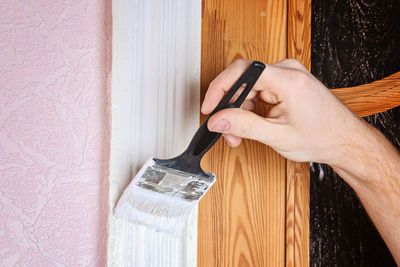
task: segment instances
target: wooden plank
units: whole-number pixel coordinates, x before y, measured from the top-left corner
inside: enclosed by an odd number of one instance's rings
[[[331,92],[337,96],[347,107],[360,116],[367,116],[379,113],[396,107],[400,105],[400,71],[380,80],[357,86],[344,88],[332,89]]]
[[[298,60],[310,71],[311,65],[311,0],[288,0],[288,44],[288,58],[294,58]]]
[[[286,167],[287,176],[286,199],[287,199],[286,206],[286,266],[309,266],[309,199],[310,163],[301,163],[287,160]]]
[[[203,168],[216,174],[217,182],[200,203],[199,210],[198,266],[284,266],[285,252],[285,160],[270,148],[258,143],[246,140],[239,148],[231,149],[221,139],[205,157],[202,163]],[[202,46],[201,91],[203,97],[211,81],[236,58],[244,57],[269,63],[285,58],[287,49],[286,45],[287,29],[286,17],[287,11],[286,1],[243,0],[221,1],[204,0],[202,22]],[[266,107],[257,107],[257,112],[265,115]]]
[[[310,170],[309,163],[300,163],[287,160],[286,165],[287,184],[286,185],[286,266],[309,266],[309,201],[310,197],[309,192]],[[311,0],[288,0],[288,58],[297,58],[309,71],[311,66]]]

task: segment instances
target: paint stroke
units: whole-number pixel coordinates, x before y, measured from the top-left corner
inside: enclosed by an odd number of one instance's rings
[[[172,0],[128,1],[118,0],[113,2],[113,29],[112,128],[110,170],[110,206],[108,248],[108,266],[196,266],[197,248],[197,206],[190,215],[183,235],[179,238],[119,219],[111,213],[123,191],[149,157],[169,158],[180,154],[186,147],[199,125],[200,76],[201,0],[195,0]]]

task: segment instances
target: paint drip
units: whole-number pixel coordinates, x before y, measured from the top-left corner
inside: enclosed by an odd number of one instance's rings
[[[323,164],[310,162],[311,173],[312,172],[316,172],[315,164],[317,166],[318,170],[318,175],[319,181],[323,181],[324,175],[325,175],[324,171]]]

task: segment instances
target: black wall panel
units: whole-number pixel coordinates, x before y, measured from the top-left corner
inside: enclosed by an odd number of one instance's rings
[[[342,0],[329,1],[325,0],[312,0],[312,41],[311,72],[329,88],[349,87],[374,81],[383,78],[400,70],[400,1]],[[386,246],[373,225],[354,192],[329,166],[314,164],[311,169],[310,229],[311,233],[310,254],[310,266],[397,266]],[[400,107],[365,119],[381,131],[400,149]],[[323,177],[319,176],[321,171],[325,172]]]

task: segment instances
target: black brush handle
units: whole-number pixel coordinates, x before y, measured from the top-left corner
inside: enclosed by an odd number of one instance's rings
[[[221,135],[221,133],[213,132],[209,131],[207,127],[207,123],[210,117],[217,112],[223,109],[230,108],[239,108],[244,101],[265,68],[264,64],[255,60],[233,85],[217,106],[206,119],[194,135],[187,149],[179,156],[168,160],[161,160],[155,159],[158,164],[164,166],[196,174],[205,174],[200,166],[201,157],[214,145]],[[233,103],[230,103],[236,92],[241,88],[243,84],[246,84],[243,91]]]
[[[230,108],[239,108],[246,98],[250,92],[256,82],[265,68],[264,64],[255,60],[242,75],[234,84],[227,93],[222,99],[217,106],[206,119],[197,131],[191,141],[185,153],[188,153],[192,156],[201,158],[210,148],[214,145],[221,135],[221,133],[212,132],[208,130],[207,123],[210,117],[217,112],[223,109]],[[230,103],[236,92],[240,89],[243,84],[247,84],[246,85],[239,97],[232,103]]]

